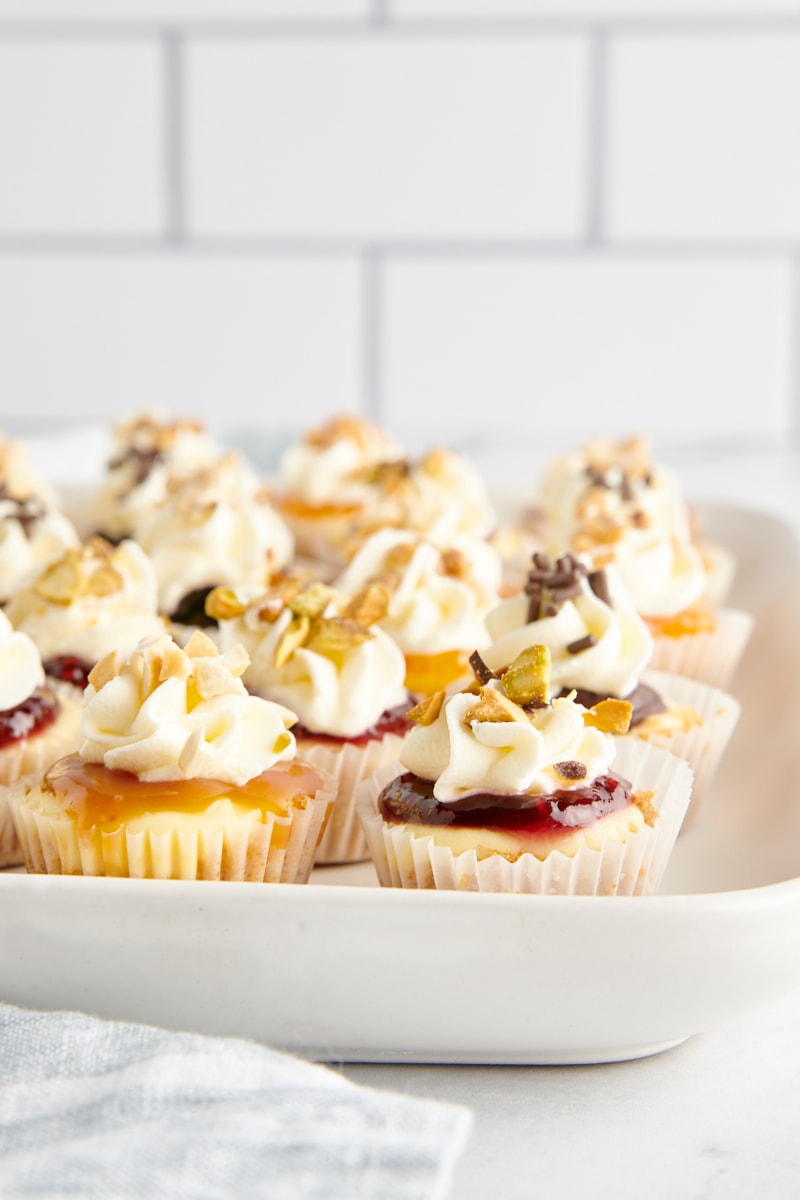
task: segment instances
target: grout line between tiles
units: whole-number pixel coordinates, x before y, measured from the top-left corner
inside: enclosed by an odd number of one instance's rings
[[[383,308],[383,258],[379,249],[373,247],[363,253],[361,259],[361,276],[362,280],[361,299],[362,310],[361,317],[361,410],[364,415],[380,424],[383,417],[382,358],[384,313]]]
[[[591,257],[606,261],[677,260],[761,260],[772,261],[800,256],[800,243],[754,239],[714,241],[704,240],[605,241],[593,243],[584,239],[424,238],[403,238],[363,239],[344,236],[299,236],[199,235],[185,236],[182,208],[185,202],[180,171],[172,184],[173,227],[183,235],[174,239],[126,233],[89,235],[65,233],[33,234],[0,232],[0,254],[12,256],[59,255],[150,254],[157,252],[187,256],[230,255],[292,257],[342,257],[373,254],[377,259],[480,260],[493,257],[499,260]]]
[[[173,30],[163,37],[163,60],[164,86],[163,109],[163,160],[165,207],[165,239],[170,244],[183,242],[186,234],[185,146],[184,65],[182,34]]]
[[[585,186],[586,190],[585,229],[586,242],[588,246],[594,246],[604,241],[606,230],[605,198],[606,194],[606,161],[608,142],[607,113],[608,55],[608,41],[606,32],[599,27],[590,36],[587,49],[588,53],[586,99]]]

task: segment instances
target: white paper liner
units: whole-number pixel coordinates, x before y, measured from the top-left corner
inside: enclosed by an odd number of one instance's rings
[[[335,788],[334,804],[315,858],[316,865],[365,861],[370,857],[366,838],[356,811],[354,797],[356,788],[365,777],[369,777],[382,767],[396,760],[406,735],[389,733],[380,739],[373,739],[361,745],[347,743],[333,744],[310,740],[304,737],[298,739],[297,756],[327,774]]]
[[[607,840],[600,849],[582,847],[573,857],[556,850],[540,861],[531,853],[523,853],[514,863],[497,853],[478,860],[475,849],[456,855],[446,846],[436,846],[433,836],[414,834],[408,827],[387,825],[376,808],[380,790],[405,769],[396,762],[360,785],[355,799],[381,886],[470,891],[527,893],[543,895],[648,895],[656,892],[690,801],[693,771],[684,760],[640,740],[618,741],[613,772],[631,782],[635,791],[651,791],[658,815],[654,825],[629,833],[624,842]]]
[[[168,879],[306,883],[333,799],[332,787],[326,782],[314,797],[308,797],[304,805],[291,807],[286,816],[268,814],[264,823],[247,818],[224,824],[209,814],[182,814],[182,828],[130,830],[124,828],[108,834],[97,830],[80,836],[75,822],[68,816],[46,811],[41,790],[23,779],[9,791],[9,802],[28,872]]]
[[[62,709],[54,723],[33,736],[11,744],[0,751],[0,868],[21,865],[25,858],[9,806],[8,795],[10,787],[23,777],[31,783],[37,782],[48,768],[59,758],[76,751],[81,740],[80,725],[82,706],[79,691],[70,685],[50,683],[49,687],[56,695]]]
[[[734,696],[698,681],[664,672],[647,671],[642,678],[642,682],[654,688],[664,700],[680,708],[692,708],[702,722],[689,729],[663,733],[648,730],[646,736],[637,734],[634,728],[623,740],[641,736],[650,744],[663,748],[688,761],[694,772],[691,804],[685,820],[693,819],[700,803],[707,793],[721,759],[737,725],[741,712],[741,704]]]
[[[717,627],[714,631],[674,637],[659,635],[654,637],[654,651],[649,665],[654,669],[699,680],[715,687],[724,688],[730,684],[752,630],[753,618],[751,614],[740,610],[722,608],[716,611]]]

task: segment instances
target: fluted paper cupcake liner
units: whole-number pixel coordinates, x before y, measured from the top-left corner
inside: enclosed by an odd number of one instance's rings
[[[381,790],[404,769],[395,763],[361,785],[355,799],[381,886],[449,890],[526,893],[544,895],[649,895],[657,890],[691,798],[692,770],[684,760],[639,740],[620,741],[612,770],[632,783],[634,791],[653,792],[652,802],[658,814],[656,821],[628,834],[624,841],[607,839],[599,849],[583,846],[572,856],[554,849],[542,861],[528,851],[512,862],[498,852],[479,859],[474,849],[456,855],[448,847],[436,844],[433,835],[414,832],[411,826],[392,826],[382,820],[376,804]]]
[[[335,789],[335,798],[332,810],[315,858],[317,865],[365,861],[370,856],[364,832],[356,812],[354,796],[358,785],[388,763],[395,762],[405,735],[388,733],[381,739],[372,739],[363,744],[332,744],[305,738],[298,738],[298,756],[327,775]]]
[[[0,868],[21,865],[25,856],[9,807],[9,789],[24,777],[30,783],[38,782],[43,774],[57,759],[77,750],[81,738],[80,725],[82,706],[79,692],[68,684],[49,684],[62,707],[54,723],[34,735],[11,743],[0,751]]]
[[[647,671],[641,681],[654,688],[665,701],[679,709],[689,709],[700,721],[687,729],[674,728],[671,732],[666,721],[664,730],[650,728],[640,733],[635,726],[623,740],[639,737],[648,743],[669,751],[688,762],[694,773],[691,803],[686,820],[693,819],[700,803],[707,794],[718,766],[734,732],[741,713],[741,705],[737,699],[724,691],[695,680],[665,672]]]
[[[753,625],[753,616],[745,611],[724,608],[716,611],[716,629],[711,632],[672,637],[661,634],[654,637],[654,648],[650,668],[698,680],[719,688],[726,688],[732,679],[751,633]]]
[[[9,793],[10,807],[24,853],[26,867],[30,872],[168,879],[306,883],[312,869],[315,852],[334,798],[327,783],[316,795],[293,802],[286,816],[268,814],[263,822],[249,816],[223,820],[211,813],[181,813],[180,828],[169,811],[137,818],[138,828],[103,832],[99,830],[79,831],[75,820],[53,808],[52,798],[22,779]]]

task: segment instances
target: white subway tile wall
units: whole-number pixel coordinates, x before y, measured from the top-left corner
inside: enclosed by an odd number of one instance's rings
[[[674,443],[795,439],[800,429],[800,72],[800,0],[358,0],[0,0],[0,424],[46,427],[56,416],[108,420],[153,403],[280,439],[336,410],[361,411],[421,440],[446,435],[455,445],[646,429]]]
[[[395,38],[374,35],[313,40],[196,42],[188,48],[186,89],[188,227],[191,235],[325,236],[358,239],[509,237],[577,238],[582,233],[586,44],[578,37],[509,38]]]

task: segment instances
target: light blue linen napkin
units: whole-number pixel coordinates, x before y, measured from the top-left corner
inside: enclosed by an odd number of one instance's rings
[[[73,1012],[38,1012],[0,1004],[0,1194],[4,1197],[86,1197],[187,1200],[263,1197],[281,1200],[442,1200],[449,1195],[453,1169],[471,1128],[472,1114],[465,1108],[363,1088],[327,1069],[248,1041],[169,1032],[146,1026],[100,1020]]]

